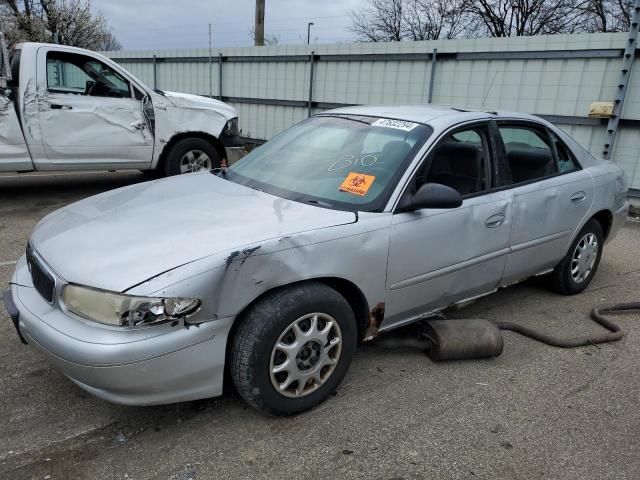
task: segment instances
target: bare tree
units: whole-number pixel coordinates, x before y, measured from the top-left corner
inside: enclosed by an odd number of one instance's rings
[[[580,4],[578,8],[585,14],[585,31],[592,32],[612,32],[627,31],[630,27],[631,10],[635,2],[628,0],[586,0]]]
[[[274,46],[279,44],[280,42],[280,37],[279,35],[271,34],[265,34],[264,39],[264,46]],[[250,28],[248,33],[251,40],[255,42],[255,28],[254,26]]]
[[[388,41],[444,39],[481,36],[498,37],[525,36],[547,34],[587,32],[610,32],[625,31],[629,29],[633,0],[367,0],[367,7],[353,11],[351,29],[360,41]]]
[[[47,42],[56,41],[61,44],[96,50],[119,50],[121,46],[110,29],[107,21],[103,15],[99,13],[95,15],[91,12],[89,0],[0,0],[0,22],[11,44],[20,41],[38,41]]]
[[[571,33],[584,30],[584,14],[579,8],[579,0],[467,0],[464,8],[477,18],[485,28],[487,36],[496,37],[524,36],[546,34]]]
[[[443,1],[421,0],[407,0],[403,15],[403,28],[404,38],[415,40],[450,39],[462,36],[472,36],[478,21],[464,10],[465,0],[447,0]]]
[[[352,22],[351,29],[361,41],[367,41],[376,42],[385,41],[399,41],[403,39],[404,28],[403,15],[405,0],[368,0],[368,6],[352,12]]]

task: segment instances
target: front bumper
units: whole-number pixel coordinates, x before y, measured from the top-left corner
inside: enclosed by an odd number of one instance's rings
[[[245,148],[245,144],[239,135],[235,135],[231,137],[227,137],[223,135],[220,138],[225,150],[227,161],[227,166],[231,166],[231,165],[241,159],[246,153]]]
[[[227,166],[230,166],[245,156],[245,152],[244,147],[225,147],[226,154],[227,158]]]
[[[28,344],[27,343],[19,329],[19,312],[13,300],[13,297],[10,290],[3,291],[3,301],[6,309],[13,323],[20,341],[24,344]]]
[[[171,403],[215,396],[222,394],[227,337],[233,321],[231,317],[188,327],[167,324],[133,330],[106,327],[74,317],[64,312],[57,306],[48,304],[32,286],[25,283],[25,274],[17,275],[22,279],[21,284],[11,283],[10,293],[7,297],[17,313],[16,327],[23,338],[80,387],[105,400],[128,405],[147,405]],[[17,269],[27,268],[22,258]]]

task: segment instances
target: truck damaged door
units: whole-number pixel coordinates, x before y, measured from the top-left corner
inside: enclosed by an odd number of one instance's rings
[[[4,43],[4,37],[0,32],[0,171],[27,171],[32,170],[33,166],[20,123],[15,102],[19,92],[18,84],[20,52],[15,50],[11,59],[8,58],[6,47]]]
[[[153,133],[143,117],[142,101],[144,93],[113,66],[109,65],[99,57],[72,49],[41,47],[37,54],[38,112],[43,145],[46,156],[45,165],[38,165],[38,169],[137,168],[150,168],[154,145]]]
[[[502,277],[509,245],[512,216],[511,192],[496,189],[494,156],[496,151],[495,143],[486,123],[473,123],[445,135],[429,153],[408,186],[409,193],[415,192],[420,185],[427,183],[443,184],[455,189],[462,195],[463,201],[461,207],[448,209],[428,208],[396,212],[393,216],[390,237],[387,282],[387,300],[384,327],[402,324],[447,305],[488,293],[496,289]]]

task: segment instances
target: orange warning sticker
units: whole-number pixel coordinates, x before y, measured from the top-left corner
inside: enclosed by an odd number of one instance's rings
[[[360,196],[365,196],[376,178],[375,176],[353,172],[349,172],[347,176],[340,186],[339,190],[351,193]]]

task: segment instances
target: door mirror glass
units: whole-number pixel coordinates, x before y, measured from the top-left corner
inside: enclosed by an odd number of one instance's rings
[[[411,209],[434,208],[445,209],[456,208],[462,205],[463,199],[459,192],[453,188],[446,185],[435,183],[423,183],[411,198]]]

